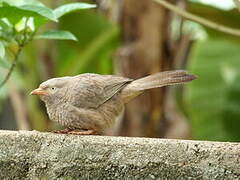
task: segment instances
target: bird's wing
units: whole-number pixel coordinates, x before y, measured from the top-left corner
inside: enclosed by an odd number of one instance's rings
[[[113,97],[113,96],[124,88],[126,84],[127,84],[134,80],[126,78],[117,76],[109,75],[86,74],[85,74],[77,76],[78,77],[74,85],[71,89],[72,92],[73,90],[73,98],[71,101],[73,106],[84,108],[97,108]]]

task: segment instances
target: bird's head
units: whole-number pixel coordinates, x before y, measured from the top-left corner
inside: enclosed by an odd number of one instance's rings
[[[56,78],[50,79],[40,84],[39,88],[38,88],[34,90],[29,94],[34,95],[39,95],[40,99],[46,103],[50,104],[59,102],[60,101],[65,99],[68,88],[68,86],[72,79],[72,77],[62,77],[60,78]]]

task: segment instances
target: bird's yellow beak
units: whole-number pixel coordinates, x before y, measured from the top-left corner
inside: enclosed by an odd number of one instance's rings
[[[48,93],[44,90],[42,88],[38,88],[34,90],[29,94],[32,95],[47,95]]]

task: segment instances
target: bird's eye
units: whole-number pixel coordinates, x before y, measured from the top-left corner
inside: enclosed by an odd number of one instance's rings
[[[57,88],[53,87],[52,86],[51,90],[55,90]]]

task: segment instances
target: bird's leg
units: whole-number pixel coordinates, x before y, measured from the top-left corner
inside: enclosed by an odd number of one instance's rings
[[[82,130],[74,129],[76,130],[72,130],[68,132],[67,133],[67,134],[78,135],[94,135],[95,134],[96,135],[97,134],[95,130]]]
[[[67,128],[66,129],[53,131],[54,133],[63,134],[68,134],[68,132],[73,131],[71,129]]]

